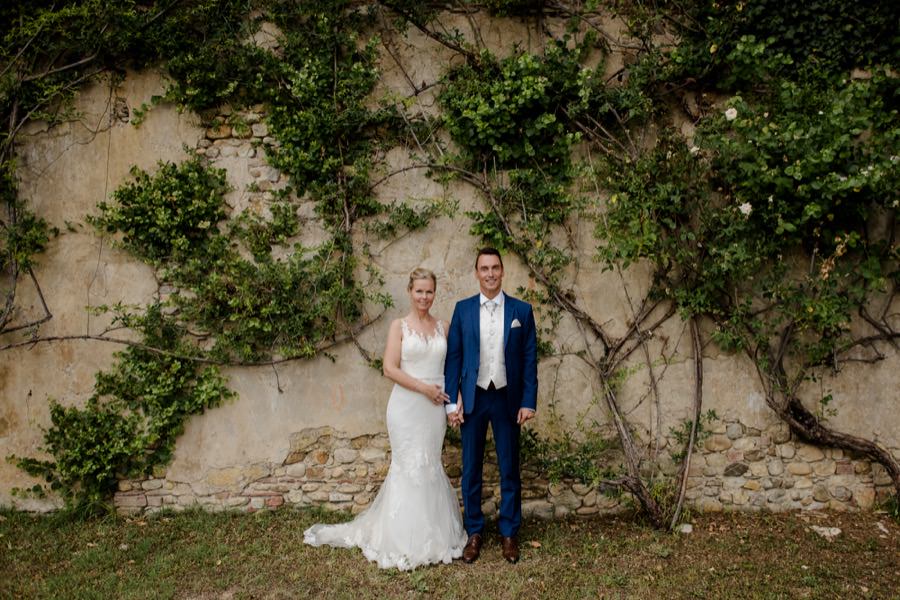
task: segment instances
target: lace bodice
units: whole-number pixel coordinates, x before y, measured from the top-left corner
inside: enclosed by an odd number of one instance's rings
[[[441,321],[438,320],[435,332],[432,336],[426,336],[410,328],[405,319],[401,319],[402,335],[400,368],[411,376],[421,379],[438,382],[443,379],[444,364],[447,346],[445,333]]]

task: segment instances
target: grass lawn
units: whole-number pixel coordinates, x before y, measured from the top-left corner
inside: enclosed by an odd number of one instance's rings
[[[503,562],[495,532],[489,529],[481,560],[471,566],[458,562],[405,572],[382,570],[367,562],[359,551],[309,547],[302,544],[302,531],[313,522],[343,520],[346,515],[284,509],[253,514],[186,512],[142,518],[112,518],[82,522],[10,512],[0,513],[0,598],[353,598],[403,598],[432,596],[454,598],[900,598],[900,525],[885,514],[807,513],[702,515],[693,520],[693,534],[661,534],[624,517],[552,522],[528,521],[521,532],[522,560],[515,566]],[[814,525],[839,527],[843,533],[830,542],[809,529]]]

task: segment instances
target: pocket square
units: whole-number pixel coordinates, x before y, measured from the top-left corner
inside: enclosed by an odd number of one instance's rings
[[[521,323],[520,322],[517,318],[513,320],[511,324],[511,328],[514,328],[521,327]]]

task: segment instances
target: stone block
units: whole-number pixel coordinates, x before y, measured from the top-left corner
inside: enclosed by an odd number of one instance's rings
[[[556,505],[554,508],[554,518],[559,519],[563,519],[573,512],[570,508],[564,506]]]
[[[234,488],[242,479],[243,475],[241,469],[234,467],[210,470],[206,477],[206,482],[208,486],[219,488]]]
[[[583,506],[576,510],[576,514],[582,516],[586,516],[593,515],[599,513],[600,509],[595,505],[593,506]]]
[[[835,474],[836,470],[836,465],[834,460],[827,458],[813,463],[813,472],[818,476],[829,476]]]
[[[342,483],[335,489],[339,492],[349,494],[355,494],[363,491],[365,486],[351,483]]]
[[[854,472],[854,468],[852,462],[848,459],[844,458],[840,458],[835,461],[835,474],[842,475],[852,475]]]
[[[353,500],[353,498],[351,495],[335,491],[328,494],[328,498],[329,502],[336,503],[349,502]]]
[[[228,125],[223,123],[209,128],[206,131],[206,137],[211,140],[216,140],[228,138],[232,136],[232,128]]]
[[[731,448],[725,452],[726,459],[729,463],[733,463],[743,461],[745,457],[743,452],[734,448]]]
[[[552,519],[554,514],[554,508],[552,504],[544,500],[533,500],[531,501],[523,502],[522,507],[523,516],[528,517],[534,517],[547,520]]]
[[[796,449],[793,445],[789,444],[781,444],[777,446],[777,454],[780,458],[785,459],[790,459],[794,457],[796,453]]]
[[[234,508],[245,506],[250,503],[250,498],[245,496],[233,496],[224,500],[223,504],[227,507]]]
[[[731,440],[737,440],[744,435],[744,429],[740,422],[734,423],[727,423],[726,428],[725,435]]]
[[[163,480],[159,479],[149,479],[151,480],[146,480],[141,484],[141,488],[148,491],[151,490],[157,490],[163,488]]]
[[[773,459],[766,462],[766,469],[769,471],[769,475],[781,475],[784,471],[784,463],[779,460]]]
[[[334,450],[334,456],[335,460],[339,463],[345,464],[354,462],[359,454],[358,451],[351,448],[339,448]]]
[[[572,484],[572,491],[576,493],[576,494],[580,496],[584,496],[590,492],[594,488],[591,486],[589,486],[578,483]]]
[[[760,490],[762,486],[759,481],[755,480],[747,480],[742,487],[747,490],[751,491],[755,491]]]
[[[744,458],[749,462],[754,462],[763,460],[767,454],[765,450],[759,449],[755,449],[744,452]]]
[[[276,508],[284,504],[284,500],[283,496],[279,495],[277,496],[273,496],[266,499],[265,505],[270,508]]]
[[[722,481],[722,487],[725,489],[738,489],[742,487],[746,481],[746,479],[742,477],[724,477]]]
[[[704,444],[705,449],[711,452],[722,452],[732,447],[732,441],[725,435],[716,434],[709,437]]]
[[[724,471],[724,475],[727,477],[738,477],[743,475],[747,472],[749,467],[744,463],[737,462],[727,466]]]
[[[252,135],[255,137],[265,138],[268,134],[268,126],[264,123],[260,122],[258,123],[253,123],[251,127]]]
[[[704,457],[707,467],[711,468],[714,473],[718,472],[717,470],[725,467],[727,463],[727,460],[724,454],[717,453],[713,454],[709,454]]]
[[[284,470],[285,474],[291,477],[302,478],[306,476],[307,470],[307,465],[301,462],[299,462],[287,466]]]
[[[791,437],[789,426],[785,423],[780,422],[774,424],[766,430],[775,444],[784,444],[790,441]]]
[[[813,482],[810,478],[802,477],[795,480],[794,484],[794,488],[799,489],[807,489],[813,487]]]
[[[334,432],[332,428],[328,426],[305,429],[295,433],[290,436],[290,450],[293,452],[306,452],[312,449],[318,443],[325,445],[329,443]]]
[[[147,497],[142,493],[130,493],[124,494],[116,494],[114,497],[114,505],[118,508],[138,508],[147,506]]]
[[[875,501],[875,489],[870,486],[857,486],[853,491],[853,498],[857,507],[863,510],[869,510],[873,508]]]
[[[889,485],[892,483],[890,477],[885,469],[882,465],[877,463],[872,463],[872,468],[873,480],[876,486]]]
[[[760,462],[755,462],[749,465],[750,469],[750,474],[755,477],[763,477],[769,475],[766,463],[759,461]]]
[[[367,463],[371,463],[386,460],[386,453],[383,449],[371,447],[367,447],[360,450],[359,451],[360,458]]]
[[[816,485],[813,489],[812,495],[814,500],[821,502],[826,502],[831,499],[827,488],[823,485]]]
[[[797,451],[797,458],[806,462],[814,462],[822,460],[825,458],[824,452],[819,448],[815,446],[807,444],[801,444]]]
[[[786,496],[786,492],[782,489],[770,489],[766,494],[767,501],[770,503],[780,503],[784,500]]]
[[[846,502],[850,501],[852,497],[852,493],[847,487],[841,486],[835,486],[828,489],[833,498],[841,502]]]
[[[721,502],[716,499],[712,498],[704,497],[699,500],[696,505],[698,510],[702,512],[713,513],[717,512],[721,512],[723,509]]]
[[[562,492],[555,496],[552,501],[556,507],[563,506],[571,510],[575,510],[582,505],[582,501],[580,497],[570,489],[564,489]]]
[[[812,470],[809,464],[802,462],[792,462],[787,465],[787,470],[790,474],[799,476],[811,474]]]

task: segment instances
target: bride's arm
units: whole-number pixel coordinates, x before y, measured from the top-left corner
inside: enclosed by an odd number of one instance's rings
[[[401,324],[399,319],[395,319],[390,327],[383,357],[383,372],[384,376],[405,388],[423,395],[436,404],[443,405],[447,397],[444,393],[441,386],[424,382],[411,376],[400,369],[401,348],[402,338]]]

